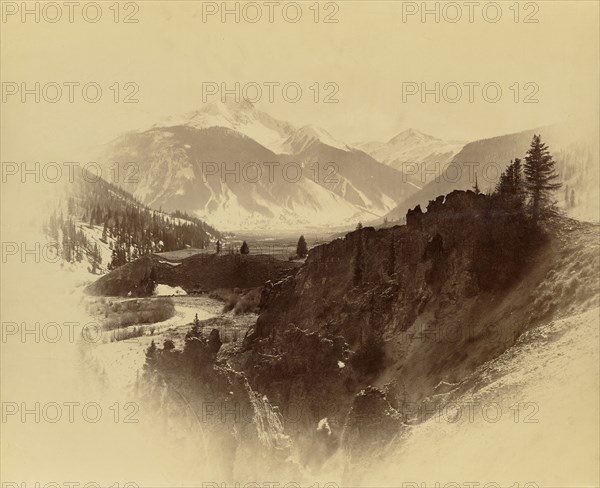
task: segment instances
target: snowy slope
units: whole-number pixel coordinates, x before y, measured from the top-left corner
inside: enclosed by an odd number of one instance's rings
[[[454,141],[445,141],[414,129],[407,129],[386,142],[370,142],[360,143],[355,146],[363,150],[379,161],[397,169],[406,171],[413,177],[411,181],[420,186],[440,175],[447,165],[460,150],[464,146],[464,142]]]
[[[347,151],[352,149],[344,143],[337,140],[325,130],[315,125],[307,125],[297,130],[284,142],[283,147],[285,153],[290,154],[300,153],[310,145],[316,142],[320,142],[331,147]]]

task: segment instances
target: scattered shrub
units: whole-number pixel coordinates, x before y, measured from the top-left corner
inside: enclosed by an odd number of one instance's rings
[[[226,301],[225,305],[223,307],[223,313],[229,312],[229,311],[234,309],[235,308],[237,304],[240,296],[234,293],[231,293]]]
[[[226,313],[233,310],[236,315],[248,313],[257,313],[260,300],[260,288],[254,288],[249,290],[243,291],[238,288],[234,288],[233,291],[222,289],[215,290],[209,295],[211,298],[218,299],[224,302],[222,312]]]
[[[130,328],[118,329],[114,329],[111,334],[111,338],[110,341],[113,342],[125,340],[133,338],[140,337],[143,335],[144,331],[143,327],[128,327]]]
[[[256,304],[255,304],[245,297],[241,297],[237,302],[234,308],[234,314],[238,315],[246,313],[253,313],[256,309]]]
[[[104,316],[102,323],[104,330],[112,330],[122,327],[126,327],[139,324],[147,324],[159,322],[169,319],[175,314],[175,308],[172,299],[164,297],[158,298],[136,300],[132,300],[121,302],[111,302],[103,304],[104,308],[95,309],[97,315]]]

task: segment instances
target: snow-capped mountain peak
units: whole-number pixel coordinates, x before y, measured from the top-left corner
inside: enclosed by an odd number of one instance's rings
[[[306,125],[297,130],[296,132],[285,141],[284,150],[288,153],[299,153],[315,142],[319,142],[332,147],[346,151],[350,151],[352,149],[344,143],[337,140],[328,132],[324,129],[315,125]]]
[[[446,141],[409,127],[392,138],[386,143],[372,141],[356,145],[377,160],[394,168],[403,170],[406,164],[411,164],[411,173],[417,178],[412,182],[419,186],[442,172],[445,167],[462,148],[465,143],[454,141]]]
[[[213,101],[192,112],[163,120],[149,130],[127,133],[113,141],[107,148],[103,160],[141,160],[139,181],[127,188],[143,203],[154,208],[185,211],[224,230],[252,228],[297,229],[299,225],[318,228],[347,225],[384,215],[415,190],[415,186],[407,183],[402,173],[376,161],[366,153],[350,147],[317,125],[307,125],[300,128],[276,119],[245,101],[241,103]],[[295,176],[288,171],[293,163],[299,170]]]
[[[440,141],[440,139],[424,133],[420,131],[415,129],[410,128],[401,132],[389,140],[387,144],[394,145],[411,143],[414,144],[421,144],[436,141]]]
[[[197,129],[205,129],[213,127],[223,127],[234,130],[253,139],[263,146],[276,153],[284,152],[284,141],[294,133],[296,128],[290,124],[275,119],[266,113],[259,110],[250,102],[246,100],[237,101],[233,100],[222,101],[216,100],[207,103],[199,109],[182,115],[165,118],[152,126],[153,129],[183,125]]]

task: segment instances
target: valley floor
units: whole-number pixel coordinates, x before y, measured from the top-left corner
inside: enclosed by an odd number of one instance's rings
[[[153,340],[160,347],[165,340],[172,340],[177,349],[182,349],[186,332],[189,330],[196,315],[201,322],[210,319],[223,319],[211,322],[206,331],[207,335],[213,327],[219,329],[224,344],[221,350],[226,350],[235,346],[232,333],[237,332],[237,337],[241,340],[248,329],[256,320],[256,314],[236,316],[232,313],[222,313],[223,302],[204,296],[183,296],[181,297],[171,297],[175,305],[175,313],[173,317],[164,321],[142,326],[146,331],[145,335],[124,340],[99,344],[86,348],[91,360],[97,363],[110,382],[121,388],[133,388],[138,378],[142,373],[145,359],[144,353]],[[152,335],[148,332],[153,329]]]

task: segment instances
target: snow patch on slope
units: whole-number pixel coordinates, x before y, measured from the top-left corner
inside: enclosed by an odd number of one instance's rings
[[[153,295],[158,296],[184,296],[188,294],[179,286],[174,287],[164,284],[157,284],[154,291]]]

